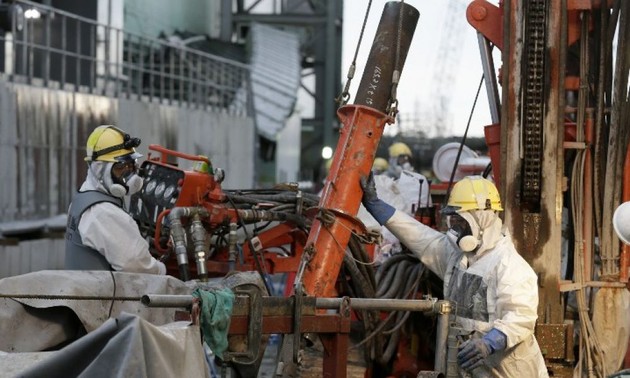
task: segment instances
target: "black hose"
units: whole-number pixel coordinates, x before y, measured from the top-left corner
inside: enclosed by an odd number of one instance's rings
[[[353,348],[357,348],[365,344],[379,334],[388,323],[394,317],[395,313],[396,312],[390,312],[386,318],[378,323],[377,327],[375,327],[373,331],[366,336],[362,341],[357,344],[354,345]]]
[[[263,202],[264,203],[272,203],[277,204],[296,203],[297,201],[297,196],[294,194],[284,194],[262,195],[247,195],[227,194],[226,192],[226,196],[233,201],[239,203],[251,203],[255,204]],[[315,199],[310,197],[302,197],[302,201],[308,206],[316,206],[319,202],[319,198]]]
[[[353,235],[349,241],[348,248],[350,251],[355,264],[356,264],[364,279],[370,287],[372,293],[372,297],[376,289],[376,281],[374,275],[374,271],[364,250],[363,246],[360,242],[357,237]]]
[[[387,290],[389,288],[397,270],[398,270],[401,264],[395,264],[392,268],[387,270],[383,277],[379,280],[377,280],[377,284],[376,297],[381,297]]]
[[[405,254],[401,253],[400,254],[396,254],[390,257],[383,263],[380,266],[377,270],[375,274],[376,276],[376,283],[380,282],[381,278],[382,275],[393,265],[409,257]]]
[[[386,348],[383,351],[378,358],[380,364],[385,365],[389,363],[398,347],[398,343],[400,338],[400,330],[397,330],[388,340]]]
[[[405,259],[396,265],[395,269],[393,268],[389,270],[383,281],[378,283],[378,286],[376,294],[378,298],[392,298],[391,295],[397,291],[405,278],[403,273],[411,263],[409,260]]]
[[[383,330],[383,334],[389,335],[400,330],[400,329],[404,324],[410,315],[412,313],[409,311],[403,311],[398,313],[397,318],[399,318],[395,323],[394,327],[388,330],[384,331]]]
[[[224,193],[229,196],[272,196],[282,194],[291,195],[297,198],[297,191],[288,190],[270,189],[253,189],[243,190],[239,189],[237,190],[224,190]],[[310,202],[319,202],[319,197],[317,194],[305,192],[301,192],[302,198]]]
[[[367,298],[374,298],[374,291],[372,287],[367,283],[363,274],[361,273],[354,260],[348,251],[345,251],[343,260],[344,266],[351,278],[354,288],[358,290],[360,297]]]
[[[405,260],[400,263],[395,271],[394,278],[389,286],[384,288],[384,292],[378,297],[385,298],[389,298],[391,299],[400,297],[400,293],[404,292],[404,285],[409,282],[409,274],[411,270],[413,270],[414,266],[412,262],[408,260]],[[379,290],[383,287],[379,286]]]
[[[407,277],[407,279],[403,289],[399,291],[397,298],[406,299],[409,294],[407,294],[419,284],[419,279],[421,275],[419,272],[424,265],[420,263],[413,264],[412,262],[411,268],[405,273],[405,277]]]

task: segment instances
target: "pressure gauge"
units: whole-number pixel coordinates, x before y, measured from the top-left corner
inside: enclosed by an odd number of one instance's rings
[[[155,180],[150,180],[146,185],[145,190],[145,194],[151,194],[155,189],[157,185],[157,181]]]
[[[154,194],[156,198],[159,198],[163,193],[165,189],[165,185],[166,186],[164,182],[160,182],[157,186],[155,190],[155,194]]]
[[[173,195],[175,193],[176,187],[175,185],[170,185],[165,189],[164,194],[164,200],[168,201]]]

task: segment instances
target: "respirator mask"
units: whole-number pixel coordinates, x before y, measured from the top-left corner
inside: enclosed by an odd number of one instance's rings
[[[475,232],[473,232],[470,221],[460,214],[453,214],[446,217],[446,221],[448,229],[446,235],[464,252],[473,252],[479,245],[479,237],[475,236]],[[469,216],[472,218],[472,214],[465,214]]]
[[[109,174],[106,173],[104,179],[106,187],[113,196],[120,198],[122,198],[126,195],[132,195],[139,192],[143,186],[143,181],[139,174],[135,160],[128,160],[124,162],[110,163],[108,165]]]

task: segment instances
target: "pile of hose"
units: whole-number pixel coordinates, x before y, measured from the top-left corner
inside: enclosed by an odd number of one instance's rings
[[[399,253],[388,258],[378,269],[375,277],[377,284],[376,298],[391,299],[414,299],[419,289],[421,279],[425,271],[425,266],[413,255],[406,253]],[[383,335],[388,335],[387,340],[381,353],[377,354],[379,363],[386,364],[391,360],[398,347],[402,327],[410,316],[410,312],[406,311],[394,311],[389,314],[386,319],[382,320],[378,327]]]
[[[415,297],[419,289],[421,280],[425,271],[425,266],[413,255],[406,253],[397,254],[389,258],[376,269],[370,262],[364,247],[357,236],[353,235],[350,240],[344,259],[343,271],[350,281],[343,280],[344,288],[353,297],[393,299],[411,299]],[[381,319],[380,311],[369,311],[365,310],[359,312],[359,316],[363,323],[365,338],[354,347],[365,345],[366,361],[374,361],[381,365],[386,365],[392,358],[398,348],[402,328],[411,313],[407,311],[392,311],[385,319]]]
[[[365,298],[409,299],[415,297],[420,286],[420,282],[425,270],[424,265],[413,255],[406,253],[397,254],[389,258],[377,268],[373,264],[359,235],[352,233],[344,256],[342,270],[339,275],[341,287],[345,294],[351,297]],[[381,311],[371,310],[360,310],[357,314],[363,324],[363,328],[366,336],[356,347],[364,345],[366,361],[372,361],[385,366],[392,358],[398,347],[402,328],[411,312],[399,311],[392,311],[385,319],[381,319]],[[245,209],[264,204],[266,210],[270,211],[291,213],[306,219],[301,210],[317,206],[320,198],[316,195],[293,190],[271,189],[261,189],[259,190],[237,190],[225,192],[229,202],[236,208]],[[269,223],[254,229],[255,233],[268,226]]]

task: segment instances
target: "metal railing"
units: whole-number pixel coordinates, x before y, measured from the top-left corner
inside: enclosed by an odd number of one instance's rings
[[[26,0],[17,0],[5,11],[9,17],[0,38],[0,51],[5,63],[0,63],[0,69],[9,81],[18,82],[84,92],[112,97],[123,97],[227,112],[231,114],[251,115],[250,68],[245,64],[195,50],[174,42],[142,36],[65,11]]]

